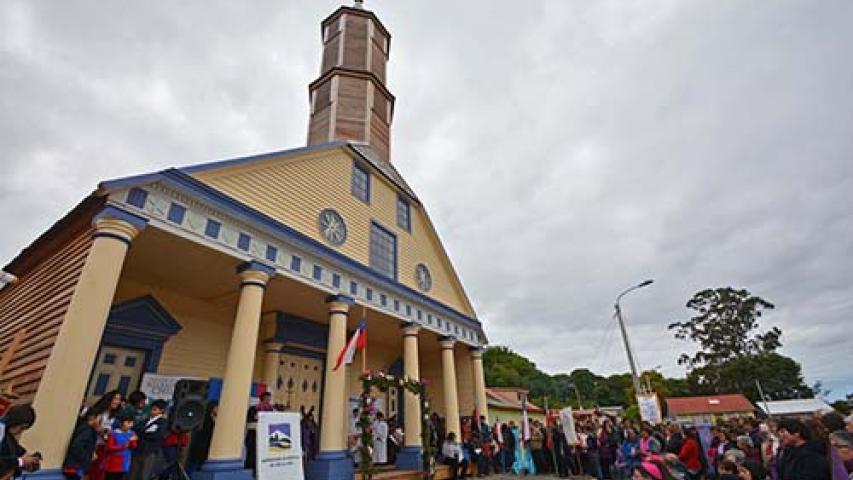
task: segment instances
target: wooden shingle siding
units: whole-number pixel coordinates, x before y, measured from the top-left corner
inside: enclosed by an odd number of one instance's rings
[[[20,396],[19,402],[26,402],[32,399],[38,387],[41,377],[92,243],[92,231],[90,227],[84,229],[21,276],[19,283],[0,291],[0,351],[5,351],[15,334],[22,328],[27,328],[27,334],[7,368],[0,383],[4,391],[11,381],[15,393]]]

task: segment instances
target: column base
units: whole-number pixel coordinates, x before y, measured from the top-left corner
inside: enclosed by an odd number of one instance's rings
[[[65,480],[64,476],[61,469],[43,469],[36,472],[28,473],[24,473],[24,477],[28,479],[39,480]]]
[[[316,459],[309,461],[306,470],[306,480],[333,480],[352,479],[354,474],[354,466],[352,458],[347,455],[347,451],[341,450],[342,451],[320,452]]]
[[[405,446],[397,453],[396,468],[401,470],[422,471],[423,467],[422,454],[422,447],[418,446]]]
[[[209,460],[203,464],[200,470],[194,471],[191,475],[191,480],[253,480],[252,471],[244,468],[244,461],[240,458],[235,459],[223,460]]]

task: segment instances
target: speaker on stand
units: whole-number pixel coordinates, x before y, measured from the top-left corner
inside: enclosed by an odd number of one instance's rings
[[[208,390],[208,382],[203,380],[193,380],[183,379],[176,382],[172,400],[172,409],[169,417],[170,431],[169,435],[174,436],[176,449],[175,458],[167,464],[161,473],[154,477],[160,480],[191,480],[181,462],[183,458],[185,440],[191,432],[202,426],[205,418]]]

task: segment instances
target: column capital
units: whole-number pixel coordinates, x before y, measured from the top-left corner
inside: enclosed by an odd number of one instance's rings
[[[483,347],[479,346],[470,346],[469,350],[473,359],[477,360],[478,359],[482,359],[483,349]]]
[[[403,337],[412,336],[416,336],[422,327],[418,324],[413,322],[403,322],[400,327],[403,331]]]
[[[265,289],[268,282],[272,276],[272,268],[258,262],[247,262],[237,266],[237,272],[241,280],[240,287],[255,286]]]
[[[452,349],[457,339],[453,336],[448,335],[439,337],[439,342],[442,349]]]
[[[275,339],[267,339],[262,342],[265,353],[280,353],[283,347],[283,343]]]
[[[338,303],[345,304],[349,306],[353,305],[355,303],[353,298],[349,296],[341,294],[334,295],[330,295],[326,297],[325,302],[328,304],[334,303]]]
[[[93,217],[92,223],[96,230],[92,237],[111,238],[120,241],[129,245],[138,233],[147,227],[148,219],[112,205],[108,205]]]

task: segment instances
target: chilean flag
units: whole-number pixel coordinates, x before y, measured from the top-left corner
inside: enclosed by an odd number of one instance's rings
[[[366,348],[367,343],[366,318],[363,318],[355,331],[349,341],[338,355],[336,361],[333,371],[335,371],[343,364],[352,364],[356,351]]]

